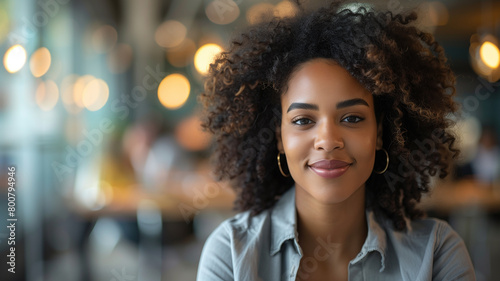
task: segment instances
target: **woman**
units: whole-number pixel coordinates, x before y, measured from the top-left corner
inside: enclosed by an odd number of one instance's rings
[[[416,19],[416,14],[399,15],[361,10],[339,9],[339,3],[316,11],[253,26],[234,41],[229,51],[222,54],[213,64],[201,100],[205,108],[204,127],[216,136],[215,172],[219,180],[230,180],[238,195],[236,205],[243,212],[221,224],[207,240],[199,264],[197,280],[475,280],[473,268],[463,241],[445,222],[434,219],[423,219],[424,214],[416,208],[422,194],[429,191],[429,179],[434,176],[446,177],[450,159],[459,153],[453,146],[455,139],[447,130],[451,123],[447,118],[457,107],[452,98],[454,91],[454,77],[446,62],[443,51],[430,34],[420,31],[410,24]]]

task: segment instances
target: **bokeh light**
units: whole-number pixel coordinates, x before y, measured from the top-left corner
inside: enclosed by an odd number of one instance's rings
[[[175,47],[182,43],[185,38],[187,33],[187,29],[185,25],[178,21],[173,20],[169,20],[164,22],[156,29],[155,34],[155,40],[158,45],[162,47],[169,48]]]
[[[5,69],[10,73],[14,73],[18,71],[25,65],[27,58],[27,54],[25,50],[21,45],[17,44],[8,49],[5,54],[4,57],[3,61]]]
[[[55,82],[51,80],[44,81],[40,82],[36,90],[36,102],[40,109],[44,111],[48,111],[52,110],[57,103],[59,96],[59,90]]]
[[[232,0],[221,1],[219,0],[214,0],[208,4],[205,10],[206,16],[207,14],[208,19],[214,23],[222,25],[230,23],[234,21],[238,18],[240,14],[240,10],[237,4]]]
[[[193,151],[200,151],[206,149],[210,145],[211,137],[210,135],[202,130],[201,124],[201,120],[196,116],[192,116],[184,120],[179,123],[175,131],[175,137],[178,143],[183,147],[188,150]]]
[[[477,144],[479,140],[481,132],[481,122],[477,117],[471,116],[465,116],[457,120],[451,128],[451,130],[457,138],[457,149],[459,149],[461,153],[460,157],[456,161],[461,164],[467,163],[473,159],[476,153],[477,148]]]
[[[79,77],[75,82],[73,88],[73,98],[74,102],[78,107],[82,108],[86,107],[85,106],[83,102],[83,98],[84,90],[88,83],[89,83],[95,79],[96,78],[91,75],[86,75]]]
[[[298,11],[298,9],[295,4],[289,1],[285,0],[278,3],[274,8],[274,16],[282,18],[287,17],[291,17],[295,16]]]
[[[81,204],[85,207],[91,210],[97,210],[101,209],[109,203],[112,199],[113,195],[113,191],[111,185],[107,182],[101,180],[98,184],[85,187],[79,188],[75,190],[75,199]]]
[[[182,106],[187,100],[189,96],[190,92],[190,84],[188,79],[184,75],[180,74],[172,74],[165,77],[161,82],[158,88],[158,98],[163,106],[169,109],[176,109]]]
[[[31,55],[30,62],[30,69],[33,76],[38,78],[39,77],[43,76],[49,69],[51,65],[51,55],[48,49],[44,47],[42,47],[38,49]]]
[[[211,44],[206,44],[199,48],[195,55],[194,60],[195,67],[198,72],[203,75],[207,74],[211,63],[213,63],[214,60],[217,55],[223,51],[223,50],[220,46],[216,44],[210,43]]]
[[[102,108],[106,103],[109,97],[109,88],[107,84],[104,80],[100,79],[93,79],[84,86],[82,97],[82,103],[88,110],[92,111],[96,111]]]
[[[268,3],[260,3],[250,7],[247,11],[246,16],[248,23],[253,24],[251,25],[256,24],[260,22],[265,21],[273,17],[274,15],[274,7],[272,4]]]
[[[477,74],[485,79],[491,83],[493,83],[500,80],[500,52],[498,48],[499,41],[496,37],[491,34],[473,34],[470,39],[469,55],[471,65],[473,69]]]
[[[500,62],[500,52],[497,46],[491,42],[487,41],[485,41],[481,46],[479,52],[481,60],[489,67],[494,69],[499,67]]]
[[[64,106],[69,113],[76,114],[78,113],[83,109],[75,103],[74,96],[74,88],[75,84],[79,77],[78,76],[74,74],[70,74],[65,77],[62,81],[60,89],[61,97]]]

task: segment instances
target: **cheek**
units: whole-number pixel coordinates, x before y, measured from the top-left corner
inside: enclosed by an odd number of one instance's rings
[[[359,137],[352,140],[351,145],[352,143],[351,150],[357,155],[358,161],[362,161],[362,163],[367,165],[372,166],[374,162],[376,153],[376,145],[377,141],[376,130],[370,134],[363,137]]]
[[[300,169],[304,159],[306,159],[309,153],[312,146],[312,142],[310,142],[311,137],[307,133],[301,132],[296,132],[292,133],[283,128],[282,132],[283,136],[283,148],[285,152],[288,166],[291,171]]]

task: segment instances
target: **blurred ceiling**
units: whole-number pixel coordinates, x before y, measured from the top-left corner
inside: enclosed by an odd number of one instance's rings
[[[481,1],[459,0],[446,0],[441,2],[443,2],[449,10],[449,19],[447,24],[436,29],[435,35],[445,40],[455,41],[468,40],[472,34],[486,28],[496,32],[497,36],[500,31],[500,1]]]
[[[484,32],[492,33],[500,38],[500,0],[446,0],[434,1],[412,0],[391,0],[387,1],[376,0],[367,2],[372,4],[379,9],[408,10],[423,4],[439,2],[443,4],[449,16],[445,24],[430,29],[434,34],[437,40],[445,49],[449,58],[454,62],[454,67],[463,68],[468,68],[469,61],[468,50],[471,36],[476,33],[484,34]],[[211,23],[206,19],[204,10],[207,4],[213,1],[220,1],[225,2],[229,0],[148,0],[140,3],[144,5],[155,5],[148,9],[157,13],[153,17],[164,21],[168,16],[172,16],[172,7],[182,6],[181,12],[191,9],[188,13],[193,23],[197,23],[205,28],[213,28],[214,32],[228,29]],[[118,26],[122,25],[125,17],[127,7],[138,7],[130,4],[131,0],[127,1],[121,0],[81,0],[77,4],[87,10],[92,17],[107,23]],[[244,18],[247,10],[255,4],[266,2],[275,5],[282,0],[233,0],[241,10],[240,18]],[[301,2],[312,7],[316,6],[325,5],[331,1],[325,0],[302,0]],[[235,24],[244,22],[240,19],[229,28],[233,30]],[[208,22],[214,27],[206,26]],[[185,15],[178,15],[174,16],[181,17]]]

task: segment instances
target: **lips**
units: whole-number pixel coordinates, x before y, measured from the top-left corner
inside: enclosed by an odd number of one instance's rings
[[[319,169],[336,169],[344,167],[349,165],[351,164],[343,161],[335,160],[320,160],[310,165],[311,167]]]
[[[351,163],[346,162],[338,160],[322,160],[315,162],[309,166],[310,169],[320,176],[326,178],[334,178],[339,177],[345,173],[348,169],[350,167]]]

